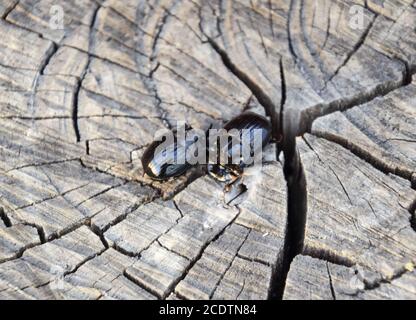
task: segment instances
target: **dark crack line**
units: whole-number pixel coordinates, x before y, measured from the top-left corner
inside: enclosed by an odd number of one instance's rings
[[[183,217],[182,210],[181,212],[178,206],[177,209],[181,216],[178,220],[163,232],[153,239],[148,245],[143,248],[138,252],[132,252],[125,249],[119,246],[118,246],[116,242],[113,242],[112,245],[113,249],[114,249],[122,254],[132,257],[139,258],[141,257],[142,252],[147,250],[155,243],[157,243],[162,247],[171,252],[175,254],[177,254],[189,260],[190,259],[178,253],[171,250],[162,244],[159,239],[163,236],[165,235],[178,224]],[[144,203],[137,207],[134,211],[136,210],[143,205],[145,205],[155,201],[156,200],[160,199],[160,197],[158,198],[150,199],[148,202]],[[126,216],[122,219],[125,220]],[[119,221],[118,223],[122,222],[123,221]],[[105,231],[102,232],[105,233]]]
[[[235,206],[238,210],[238,211],[233,219],[221,230],[210,240],[205,243],[200,250],[196,256],[192,259],[191,260],[189,264],[185,269],[181,276],[176,279],[168,289],[167,292],[166,296],[169,296],[171,293],[175,291],[177,284],[183,280],[187,275],[194,265],[200,260],[206,249],[209,245],[219,239],[224,233],[227,229],[229,227],[236,221],[239,216],[241,212],[241,210],[237,205]]]
[[[365,200],[369,206],[371,210],[371,211],[376,219],[377,219],[377,215],[370,201],[366,199]]]
[[[157,60],[157,46],[160,39],[162,39],[162,34],[165,27],[167,23],[168,19],[171,15],[164,7],[164,13],[156,28],[156,35],[150,34],[148,36],[152,37],[151,54],[149,58],[150,63],[156,62],[156,65],[152,68],[147,76],[151,83],[144,81],[144,85],[145,84],[149,91],[153,92],[154,98],[156,101],[155,109],[158,111],[160,118],[164,126],[169,129],[172,129],[172,125],[167,117],[167,112],[162,106],[163,101],[159,94],[158,90],[158,86],[156,80],[154,79],[154,75],[160,67],[160,63]],[[136,59],[136,65],[139,70],[142,64],[142,63]],[[149,4],[147,4],[153,11],[155,9]]]
[[[92,57],[103,61],[114,65],[120,68],[129,72],[137,73],[137,70],[131,68],[125,65],[123,65],[117,62],[96,54],[92,52],[83,50],[83,49],[72,45],[66,44],[61,44],[51,39],[45,38],[42,33],[35,31],[21,25],[16,24],[11,21],[5,20],[4,21],[4,22],[15,27],[19,29],[24,30],[32,34],[34,34],[43,39],[55,44],[58,48],[65,47],[75,49],[79,51],[88,55],[88,57]],[[100,31],[98,30],[94,28],[95,31]]]
[[[82,261],[79,263],[75,265],[73,269],[62,273],[62,275],[57,275],[52,279],[35,286],[29,285],[25,286],[21,288],[15,287],[11,287],[14,291],[18,291],[25,292],[23,291],[29,288],[31,288],[38,289],[46,286],[50,284],[54,281],[58,279],[62,276],[62,278],[66,277],[67,275],[75,273],[81,266],[98,256],[105,252],[108,249],[104,249],[100,251],[89,257],[87,257]],[[3,290],[0,290],[0,292],[7,290],[7,288]]]
[[[238,251],[236,255],[236,257],[237,257],[248,262],[254,263],[252,262],[254,262],[262,265],[267,267],[271,267],[275,266],[270,264],[270,263],[264,261],[257,258],[250,258],[243,255]],[[250,229],[256,231],[258,231],[255,229]],[[248,236],[247,236],[245,240],[244,240],[245,242]]]
[[[404,179],[411,181],[414,172],[408,170],[382,160],[372,153],[366,150],[358,145],[343,137],[338,135],[325,132],[317,131],[313,130],[311,134],[315,136],[337,144],[344,148],[376,169],[386,174],[390,173],[398,176]]]
[[[89,218],[86,222],[86,223],[91,231],[92,232],[100,238],[100,240],[105,248],[107,249],[110,247],[107,241],[104,236],[103,232],[101,230],[91,223],[91,218]],[[95,214],[93,215],[95,216],[101,212],[105,210],[106,209],[103,209],[101,210]]]
[[[49,64],[51,60],[58,50],[58,45],[56,45],[53,41],[52,43],[52,47],[51,51],[46,57],[46,58],[42,64],[42,65],[39,71],[39,74],[43,76],[44,74],[45,76],[45,70]]]
[[[18,259],[22,257],[25,251],[32,248],[40,245],[46,243],[44,233],[42,228],[38,226],[26,223],[20,223],[23,225],[33,227],[37,231],[39,238],[39,242],[36,242],[28,244],[21,248],[10,257],[9,257],[5,259],[0,259],[0,264],[10,261]]]
[[[106,193],[111,190],[118,188],[128,183],[127,181],[123,181],[123,182],[113,185],[110,186],[97,193],[96,193],[89,197],[83,200],[74,206],[78,210],[80,206],[86,202]]]
[[[160,198],[160,195],[152,195],[147,199],[143,200],[143,201],[138,203],[134,203],[129,207],[126,209],[124,213],[118,216],[101,229],[101,231],[104,235],[110,228],[115,226],[123,221],[131,214],[141,207],[154,201]]]
[[[22,67],[18,67],[11,65],[5,64],[2,62],[0,62],[0,67],[7,69],[10,69],[17,73],[19,71],[31,71],[35,72],[39,70],[38,68]],[[27,92],[27,90],[22,90],[23,92]],[[18,92],[20,91],[15,90]]]
[[[299,135],[300,135],[306,132],[311,132],[311,128],[313,121],[317,119],[337,111],[344,111],[352,108],[358,106],[368,103],[378,98],[383,97],[390,93],[407,85],[403,78],[398,82],[390,81],[384,82],[375,86],[375,88],[367,92],[360,92],[351,97],[346,98],[342,98],[332,101],[328,103],[320,103],[310,108],[310,111],[307,117],[305,125],[299,128]]]
[[[125,65],[119,63],[115,61],[109,59],[102,56],[100,56],[94,53],[89,51],[85,51],[77,47],[65,44],[66,45],[61,45],[61,47],[66,47],[70,48],[75,49],[82,52],[83,53],[87,54],[89,58],[94,58],[105,62],[116,66],[128,72],[138,73],[137,72],[137,70],[131,68]]]
[[[34,106],[37,92],[37,88],[39,83],[39,78],[44,75],[44,72],[49,62],[55,54],[57,52],[58,48],[55,44],[56,43],[51,42],[52,46],[48,51],[44,60],[37,71],[36,75],[33,81],[32,86],[31,92],[28,104],[29,106],[29,112],[34,112]]]
[[[214,50],[218,53],[227,69],[231,71],[238,79],[243,82],[256,98],[260,104],[264,107],[266,113],[271,119],[273,124],[272,127],[274,132],[273,135],[278,141],[278,135],[276,131],[276,126],[280,121],[280,115],[277,114],[276,109],[274,104],[270,98],[250,77],[236,66],[231,60],[227,53],[222,49],[218,45],[213,39],[206,35],[209,43]]]
[[[73,126],[77,142],[81,142],[81,136],[79,128],[78,118],[79,104],[79,94],[82,87],[82,82],[84,81],[85,77],[88,72],[91,62],[91,56],[92,55],[88,54],[88,61],[86,66],[79,80],[78,80],[74,95],[74,101],[72,111],[72,118]],[[88,52],[90,52],[94,44],[94,37],[93,33],[97,18],[98,12],[102,7],[98,4],[93,14],[92,21],[91,21],[88,39]]]
[[[0,264],[10,261],[18,259],[22,257],[23,253],[27,250],[36,246],[37,245],[39,245],[36,243],[26,244],[23,248],[21,248],[11,256],[5,259],[0,259]]]
[[[102,209],[92,216],[85,218],[69,227],[65,228],[60,231],[57,231],[46,237],[45,232],[43,227],[37,224],[23,221],[19,224],[32,227],[36,229],[38,233],[40,239],[40,243],[36,243],[25,247],[20,250],[19,253],[12,258],[1,261],[0,264],[6,262],[15,260],[21,258],[25,252],[29,249],[34,248],[61,238],[75,231],[83,226],[88,226],[89,220],[94,216],[102,211]]]
[[[76,273],[79,269],[81,267],[87,263],[88,262],[103,254],[103,253],[108,249],[104,248],[103,249],[93,255],[92,255],[89,257],[88,257],[81,262],[79,263],[71,270],[63,273],[63,277],[65,277],[71,274],[72,274]]]
[[[136,279],[135,277],[130,275],[127,271],[127,269],[123,271],[123,276],[131,282],[145,291],[153,295],[159,299],[162,299],[161,295],[155,290],[154,290],[150,287],[145,285],[141,282]]]
[[[326,262],[326,266],[329,282],[331,293],[333,300],[337,300],[336,297],[336,295],[333,284],[332,277],[329,266],[329,264],[330,263]]]
[[[85,143],[85,152],[87,156],[90,155],[90,140],[86,140]]]
[[[94,91],[82,86],[82,90],[83,90],[87,93],[95,96],[105,98],[103,99],[109,100],[118,104],[122,107],[126,109],[131,109],[135,107],[133,106],[131,106],[124,103],[118,100],[117,101],[115,97],[112,97],[101,92]],[[133,90],[137,93],[144,96],[153,98],[154,96],[153,94],[144,92],[137,90]],[[151,73],[156,71],[158,69],[156,68],[155,67],[156,70],[152,70]]]
[[[403,64],[404,68],[403,81],[403,87],[412,83],[412,77],[413,75],[416,71],[416,66],[414,69],[410,66],[409,62],[395,54],[394,53],[393,58]]]
[[[11,227],[12,225],[12,224],[9,218],[2,207],[0,207],[0,218],[3,222],[6,227]]]
[[[409,210],[410,216],[410,221],[411,227],[416,233],[416,198],[410,206]]]
[[[44,162],[32,164],[28,164],[13,168],[6,171],[4,172],[7,173],[19,170],[30,167],[39,167],[52,165],[56,164],[60,164],[68,162],[77,161],[80,159],[78,158],[72,158],[68,159],[58,160],[48,162]]]
[[[328,10],[327,25],[325,37],[324,41],[319,53],[320,54],[322,50],[324,50],[326,46],[330,35],[331,19],[331,11],[333,3],[331,0]]]
[[[166,246],[160,242],[160,237],[162,236],[160,236],[156,239],[155,239],[154,243],[156,243],[161,247],[172,253],[181,257],[188,261],[190,260],[187,256],[183,255],[183,254],[176,251],[173,251]]]
[[[374,15],[372,19],[369,24],[365,30],[361,35],[359,39],[352,49],[347,55],[343,62],[337,68],[334,72],[325,82],[324,86],[321,90],[321,92],[326,89],[328,83],[332,81],[334,77],[336,77],[341,69],[348,64],[348,63],[355,53],[361,48],[369,34],[378,15]]]
[[[364,5],[365,9],[366,9],[374,15],[376,16],[381,14],[385,19],[392,22],[396,22],[395,20],[387,16],[382,14],[383,13],[378,12],[371,8],[368,4],[368,0],[364,0]]]
[[[234,219],[230,223],[225,226],[223,230],[218,233],[212,240],[208,241],[202,248],[198,255],[194,259],[190,259],[182,254],[172,250],[167,247],[160,242],[160,238],[165,235],[176,226],[177,226],[180,221],[184,217],[178,206],[177,209],[182,216],[164,232],[160,234],[144,248],[139,251],[141,252],[131,252],[120,247],[115,243],[113,243],[112,248],[117,251],[127,256],[136,258],[140,259],[142,252],[150,248],[154,243],[158,243],[162,247],[167,250],[184,258],[190,262],[190,263],[179,278],[170,285],[165,294],[161,296],[160,294],[154,291],[146,286],[134,277],[129,275],[126,270],[123,271],[124,276],[137,285],[142,288],[151,293],[160,299],[166,299],[169,295],[173,293],[177,294],[175,291],[177,284],[185,278],[189,271],[197,262],[202,256],[205,250],[210,244],[218,239],[225,231],[238,217],[240,210],[239,211]],[[176,205],[175,201],[174,203],[175,207]]]
[[[78,106],[79,100],[79,93],[81,89],[81,83],[83,80],[85,76],[87,68],[84,71],[83,77],[78,81],[74,96],[74,101],[73,105],[71,118],[72,118],[73,127],[77,143],[81,141],[81,137],[79,128],[78,119],[78,114],[79,104]]]
[[[167,112],[162,106],[163,102],[160,96],[159,97],[158,87],[156,82],[154,79],[154,74],[157,70],[159,68],[160,64],[161,63],[157,62],[156,67],[152,70],[150,71],[149,75],[151,83],[149,89],[154,93],[154,97],[156,101],[155,109],[158,110],[159,116],[163,124],[166,128],[171,129],[173,128],[167,116]]]
[[[318,248],[306,245],[305,245],[301,253],[301,255],[306,256],[332,263],[338,265],[347,267],[351,267],[355,265],[357,263],[356,262],[345,256],[341,256],[335,252],[331,250],[322,248]]]
[[[131,181],[126,178],[121,176],[118,176],[106,171],[102,170],[96,166],[90,165],[85,164],[81,157],[78,160],[83,168],[89,169],[89,170],[101,173],[114,178],[117,179],[125,181]],[[135,182],[143,186],[144,184],[138,181]]]
[[[205,111],[195,109],[193,106],[189,105],[182,101],[178,101],[178,105],[179,104],[192,111],[198,114],[204,115],[217,121],[222,121],[223,119],[224,118],[220,118]]]
[[[229,270],[233,264],[237,256],[238,258],[244,259],[246,259],[240,256],[239,257],[239,252],[242,247],[247,239],[250,233],[251,232],[247,232],[246,236],[237,249],[235,254],[229,264],[221,275],[217,282],[216,283],[214,289],[211,293],[209,297],[209,299],[210,301],[213,297],[219,286]],[[250,262],[254,262],[247,259],[245,260],[249,260]],[[244,289],[244,284],[243,287]]]
[[[168,13],[165,9],[165,12],[161,20],[158,25],[156,33],[153,39],[152,48],[151,60],[153,60],[155,57],[157,44],[160,37],[167,22],[167,20],[169,16],[169,11]]]
[[[132,252],[123,248],[124,247],[119,246],[116,242],[112,242],[109,246],[116,251],[119,252],[119,253],[132,258],[137,258],[138,260],[141,256],[141,253],[147,249],[148,249],[149,245],[145,248],[144,248],[138,252]],[[103,235],[104,240],[108,243],[106,239],[105,240],[105,235]]]
[[[103,209],[96,212],[92,215],[91,216],[87,216],[67,227],[52,233],[47,237],[45,242],[50,242],[57,239],[61,238],[66,235],[82,227],[83,226],[89,226],[90,220],[103,211],[105,209]]]
[[[246,278],[244,278],[243,281],[242,286],[236,297],[236,300],[238,300],[238,299],[244,290],[246,282]]]
[[[249,45],[244,41],[241,42],[243,42],[243,46],[249,60],[250,61],[252,62],[260,73],[269,83],[274,83],[264,71],[262,67],[260,66],[255,58],[250,51]],[[240,21],[237,21],[236,23],[239,29],[239,33],[241,33],[242,34],[244,38],[248,38],[246,34],[241,25]],[[265,51],[267,58],[267,50],[265,46],[263,45],[264,46],[263,51]]]
[[[288,45],[290,54],[291,54],[296,65],[298,64],[298,57],[296,53],[293,45],[293,41],[291,31],[291,23],[294,19],[293,15],[294,9],[294,0],[290,0],[289,9],[287,20],[287,24],[286,29],[287,33]]]
[[[19,0],[7,10],[4,13],[1,18],[1,19],[6,20],[9,14],[19,5],[20,1]]]
[[[49,197],[39,200],[33,202],[28,204],[26,204],[15,209],[14,211],[17,211],[25,209],[29,207],[37,205],[50,200],[56,199],[56,198],[65,196],[67,194],[82,188],[90,184],[90,182],[89,182],[82,185],[72,188],[61,193],[56,194],[50,197]]]
[[[58,186],[55,184],[53,180],[49,175],[44,169],[43,167],[39,167],[40,171],[46,176],[48,180],[50,185],[54,188],[57,193],[59,194],[63,193],[59,190]],[[77,207],[81,204],[75,205],[65,196],[60,197],[65,201],[65,203],[69,205],[69,207],[76,209],[80,214],[84,216],[85,214]],[[93,198],[95,196],[93,196],[89,198]],[[85,201],[81,202],[82,203]]]
[[[275,39],[275,33],[274,28],[273,15],[272,0],[268,0],[267,3],[268,8],[269,12],[269,17],[268,15],[270,30],[271,30],[272,38]]]
[[[284,124],[283,121],[283,115],[286,102],[287,98],[287,93],[286,80],[283,62],[283,58],[280,58],[279,65],[280,70],[281,86],[281,94],[280,111],[280,115],[278,132],[277,132],[279,136],[277,140],[277,141],[280,145],[279,147],[278,145],[276,159],[279,159],[279,155],[282,147],[281,143],[282,141],[284,132],[283,131]]]
[[[384,140],[384,143],[391,141],[407,142],[412,143],[416,143],[416,140],[411,139],[399,138],[391,138]]]
[[[351,205],[353,205],[352,199],[351,198],[349,194],[341,180],[335,171],[330,165],[325,163],[318,153],[312,146],[309,142],[305,137],[302,137],[302,138],[305,143],[316,156],[317,156],[318,160],[332,172],[339,183],[343,191],[347,197]]]
[[[182,219],[184,216],[184,215],[178,204],[176,200],[173,199],[172,201],[176,209],[179,213]],[[178,220],[177,222],[179,222]]]
[[[334,175],[339,183],[343,191],[347,197],[351,205],[354,205],[350,196],[346,188],[337,174],[334,169],[330,166],[328,166],[331,171]]]
[[[150,70],[149,74],[149,78],[152,79],[153,79],[153,77],[154,73],[158,70],[161,65],[159,62],[157,62],[154,68]]]
[[[304,243],[307,213],[307,202],[306,179],[305,174],[299,153],[296,144],[296,138],[292,131],[288,133],[284,138],[283,149],[285,159],[283,171],[287,186],[287,217],[283,253],[277,257],[276,266],[280,264],[280,267],[275,269],[272,275],[272,281],[270,285],[268,299],[277,300],[282,300],[285,289],[287,276],[294,258],[303,251]]]
[[[23,225],[32,227],[36,229],[40,240],[40,244],[38,244],[31,247],[33,247],[38,245],[43,244],[47,242],[44,229],[43,227],[34,223],[31,223],[23,221],[20,223]],[[26,247],[21,253],[20,256],[22,256],[25,250],[29,248]]]

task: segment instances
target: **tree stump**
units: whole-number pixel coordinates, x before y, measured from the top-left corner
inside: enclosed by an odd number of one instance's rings
[[[0,299],[416,299],[416,81],[412,77],[416,72],[416,0],[318,0],[314,1],[244,0],[227,1],[171,0],[76,0],[5,0],[0,3],[0,178]],[[273,141],[263,152],[263,165],[247,168],[239,181],[242,191],[232,196],[199,166],[178,177],[161,183],[144,175],[140,157],[158,130],[175,128],[177,120],[202,130],[221,125],[247,109],[269,117],[273,127]]]

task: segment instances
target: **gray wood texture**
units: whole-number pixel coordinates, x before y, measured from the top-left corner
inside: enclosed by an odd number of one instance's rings
[[[0,5],[0,221],[0,299],[416,299],[416,79],[416,2],[412,0],[313,0],[224,0],[205,1],[193,0],[40,0],[1,0]],[[177,120],[203,130],[219,126],[247,109],[267,116],[272,121],[274,142],[264,150],[263,165],[246,169],[236,186],[237,193],[228,192],[201,167],[191,169],[183,176],[159,183],[144,175],[140,158],[158,130],[175,128]]]

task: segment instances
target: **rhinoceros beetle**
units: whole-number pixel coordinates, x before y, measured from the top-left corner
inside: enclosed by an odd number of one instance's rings
[[[225,162],[218,158],[207,165],[208,173],[212,176],[221,181],[231,181],[240,175],[246,164],[242,157],[236,161],[231,161],[242,154],[243,143],[249,143],[249,151],[251,156],[267,145],[271,138],[272,127],[268,119],[260,115],[253,112],[244,112],[226,123],[223,128],[227,132],[234,130],[234,136],[240,143],[234,144],[231,139],[224,145],[217,148],[218,154],[225,153],[227,158]],[[179,142],[175,133],[175,138],[169,147],[164,150],[158,149],[164,141],[154,141],[145,151],[142,157],[142,163],[144,171],[151,178],[157,180],[166,180],[172,177],[181,175],[194,165],[186,161],[183,163],[178,163],[174,161],[177,157],[182,155],[188,151],[195,141]],[[261,132],[261,143],[254,143],[254,132]],[[208,146],[207,151],[212,150],[212,147]],[[243,139],[243,133],[247,136]]]
[[[166,136],[158,140],[152,142],[147,148],[143,154],[142,159],[141,159],[144,172],[151,178],[155,180],[166,180],[172,177],[178,176],[186,172],[192,165],[185,161],[180,163],[176,160],[183,156],[194,142],[195,141],[178,141],[177,132],[174,131],[170,142],[168,148],[160,148],[166,140]],[[185,129],[189,131],[189,128]]]

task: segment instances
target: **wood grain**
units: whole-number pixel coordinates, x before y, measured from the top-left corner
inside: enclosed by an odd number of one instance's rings
[[[416,3],[409,0],[315,0],[267,1],[131,0],[5,0],[0,3],[0,267],[0,298],[11,299],[416,299],[415,281],[416,137],[415,85],[416,59]],[[247,109],[268,116],[273,126],[273,142],[264,150],[262,166],[248,167],[230,190],[207,174],[205,166],[195,167],[182,176],[162,182],[152,180],[144,174],[140,156],[161,130],[174,129],[180,120],[197,129],[217,128]],[[57,21],[57,12],[63,13],[63,21]]]

